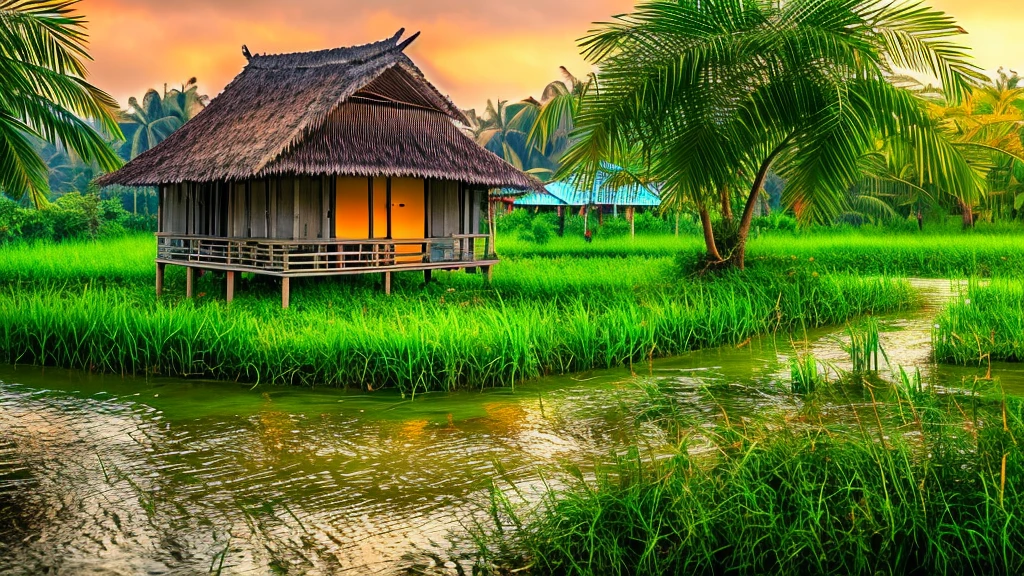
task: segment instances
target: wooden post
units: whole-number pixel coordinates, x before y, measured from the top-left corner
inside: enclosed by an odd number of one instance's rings
[[[384,291],[386,295],[391,295],[392,274],[391,272],[384,272]]]
[[[227,271],[226,276],[226,302],[231,303],[234,297],[235,279],[235,271]]]
[[[289,307],[290,293],[290,278],[286,276],[282,278],[282,309],[286,309]]]
[[[432,280],[432,270],[428,269],[424,271],[424,282],[425,284],[429,284]]]
[[[166,264],[162,263],[156,263],[156,296],[158,299],[162,296],[164,281],[164,277]]]
[[[194,284],[194,268],[189,266],[190,267],[186,267],[186,298],[193,298]]]
[[[482,266],[480,271],[482,271],[487,285],[491,284],[493,277],[493,266]]]

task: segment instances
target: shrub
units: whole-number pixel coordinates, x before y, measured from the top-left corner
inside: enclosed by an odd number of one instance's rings
[[[509,213],[500,213],[495,216],[495,225],[497,233],[502,234],[512,234],[531,231],[533,217],[526,209],[518,208]]]
[[[545,219],[538,218],[533,221],[532,230],[533,240],[539,244],[546,244],[554,234],[552,227]]]
[[[671,224],[663,218],[652,211],[645,211],[636,213],[634,219],[636,234],[668,234],[673,232],[673,224]]]
[[[155,231],[157,222],[155,217],[129,214],[123,207],[120,200],[114,198],[101,201],[97,194],[81,194],[73,191],[60,197],[50,205],[42,209],[22,208],[7,198],[0,199],[0,243],[16,240],[57,240],[121,236],[130,231]]]
[[[629,221],[623,217],[611,218],[605,219],[603,224],[600,227],[602,237],[619,237],[629,235],[630,231]]]

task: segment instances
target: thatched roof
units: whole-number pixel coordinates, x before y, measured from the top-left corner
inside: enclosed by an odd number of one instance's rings
[[[389,39],[361,46],[304,53],[251,56],[248,65],[203,111],[151,150],[139,155],[118,171],[100,178],[97,184],[141,186],[188,182],[228,181],[288,174],[417,177],[456,180],[480,186],[537,189],[540,183],[484,149],[458,129],[455,123],[467,123],[462,113],[426,79],[402,50],[416,37],[401,41],[402,30]]]

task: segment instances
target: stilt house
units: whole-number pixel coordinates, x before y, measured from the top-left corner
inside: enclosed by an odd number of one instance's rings
[[[101,185],[155,186],[159,192],[156,287],[160,295],[166,265],[186,266],[189,296],[195,269],[225,270],[228,300],[233,297],[236,275],[244,271],[281,277],[283,306],[288,306],[291,277],[383,273],[388,292],[393,271],[422,270],[428,280],[431,270],[477,268],[487,274],[498,261],[480,223],[490,188],[539,189],[540,183],[479,146],[457,127],[467,120],[448,98],[437,92],[403,51],[416,36],[401,41],[401,30],[392,38],[363,46],[281,55],[248,55],[248,66],[200,113],[158,145],[97,182]]]

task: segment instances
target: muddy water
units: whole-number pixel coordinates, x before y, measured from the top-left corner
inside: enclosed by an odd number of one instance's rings
[[[123,378],[47,369],[0,367],[0,574],[81,574],[470,573],[469,548],[457,535],[479,518],[491,482],[513,482],[527,493],[557,479],[567,464],[587,471],[637,443],[656,447],[665,441],[658,430],[636,421],[636,408],[644,399],[637,383],[654,383],[674,391],[694,418],[715,421],[724,410],[732,416],[796,408],[799,400],[789,393],[789,357],[798,349],[844,369],[841,329],[755,339],[741,346],[714,349],[622,369],[546,379],[508,391],[424,395],[412,403],[388,394],[366,395],[341,391],[239,386],[228,383]],[[978,370],[932,366],[930,360],[931,319],[937,305],[955,295],[948,281],[916,282],[927,302],[924,309],[906,317],[885,319],[882,339],[892,366],[920,367],[931,381],[953,387],[970,386]],[[1007,392],[1024,395],[1024,371],[1014,365],[995,365],[992,371]]]

